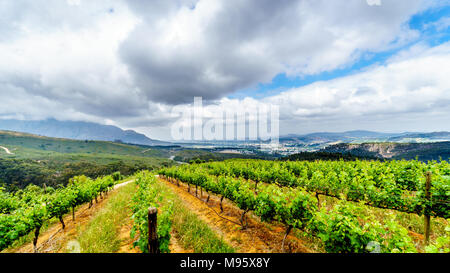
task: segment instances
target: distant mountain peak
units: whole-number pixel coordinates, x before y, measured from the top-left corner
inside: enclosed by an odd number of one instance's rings
[[[169,143],[148,138],[145,134],[138,133],[133,130],[124,130],[116,126],[110,125],[104,125],[91,122],[77,121],[59,121],[53,118],[52,119],[33,121],[11,120],[0,120],[0,130],[5,130],[21,132],[45,136],[52,137],[82,140],[120,141],[124,143],[127,143],[143,145],[164,145]]]

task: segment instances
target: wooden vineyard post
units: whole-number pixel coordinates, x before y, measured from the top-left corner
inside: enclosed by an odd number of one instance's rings
[[[221,214],[224,210],[222,205],[224,197],[225,196],[221,196],[220,203]]]
[[[62,215],[61,215],[58,217],[60,222],[62,226],[63,231],[65,229],[65,225]]]
[[[285,241],[287,237],[291,231],[293,227],[292,225],[289,225],[286,230],[282,243],[281,249],[284,253],[284,247]]]
[[[159,253],[159,246],[157,234],[157,208],[154,207],[150,207],[148,211],[148,249],[149,253],[156,254],[154,253]]]
[[[33,249],[34,253],[35,253],[39,252],[37,250],[37,243],[40,231],[41,226],[39,226],[35,228],[35,234],[33,240]]]
[[[430,193],[431,185],[431,172],[427,171],[426,176],[425,195],[427,202],[427,203],[425,207],[424,216],[424,223],[425,239],[425,243],[427,246],[429,242],[430,232],[430,219],[431,221],[430,212],[430,208],[429,203],[431,200],[431,191]]]
[[[240,222],[243,230],[245,230],[247,227],[247,220],[248,219],[244,218],[246,213],[250,210],[244,210],[242,214],[241,215]]]
[[[318,191],[317,193],[316,191],[315,196],[317,200],[318,209],[320,212],[320,199]]]

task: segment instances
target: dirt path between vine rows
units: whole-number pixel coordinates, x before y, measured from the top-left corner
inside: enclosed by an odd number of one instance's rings
[[[70,247],[75,248],[75,253],[78,246],[75,240],[79,233],[104,206],[108,202],[108,198],[112,195],[115,194],[117,189],[126,185],[134,181],[133,179],[119,184],[115,185],[112,191],[111,191],[103,198],[97,198],[98,202],[93,201],[93,205],[90,209],[88,204],[81,205],[75,212],[75,221],[72,220],[72,214],[70,213],[63,218],[65,225],[65,229],[63,230],[60,222],[58,221],[52,224],[46,231],[41,233],[38,238],[37,248],[39,253],[64,253],[71,252]],[[130,248],[130,240],[129,231],[131,227],[129,223],[122,225],[120,234],[120,238],[124,240],[119,252],[138,252],[135,250]],[[33,253],[33,244],[29,242],[17,248],[4,250],[4,252],[19,253]],[[126,233],[129,237],[124,237]]]
[[[133,243],[137,238],[137,234],[135,238],[131,238],[130,235],[133,226],[133,222],[130,217],[131,220],[123,224],[119,233],[119,238],[121,242],[120,248],[118,253],[141,253],[142,251],[137,247],[133,247]],[[170,253],[189,253],[193,251],[184,249],[181,245],[176,238],[175,234],[172,230],[170,239],[169,246]]]
[[[180,198],[186,207],[194,213],[229,244],[238,252],[245,253],[278,253],[283,252],[281,247],[285,231],[285,227],[281,225],[263,223],[255,216],[250,213],[247,214],[248,227],[243,230],[239,224],[242,211],[233,204],[227,200],[223,201],[224,212],[220,214],[220,198],[211,194],[208,204],[206,202],[207,196],[205,191],[201,197],[201,192],[198,188],[198,197],[195,196],[195,186],[190,188],[190,194],[187,190],[188,186],[183,183],[178,186],[160,177],[159,180],[171,188]],[[285,252],[289,252],[308,253],[312,251],[305,246],[304,242],[290,234],[285,241]]]

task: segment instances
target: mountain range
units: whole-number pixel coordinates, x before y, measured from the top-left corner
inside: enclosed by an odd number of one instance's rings
[[[8,119],[10,120],[0,120],[0,130],[4,130],[20,132],[50,137],[65,138],[79,140],[92,140],[113,141],[133,144],[154,146],[157,145],[171,145],[171,143],[152,139],[145,135],[132,130],[124,130],[116,126],[99,124],[90,122],[76,121],[59,121],[55,119],[50,119],[37,121]],[[396,143],[424,143],[450,141],[450,132],[433,132],[429,133],[419,132],[386,133],[358,130],[359,131],[336,132],[321,132],[301,135],[291,134],[280,137],[279,142],[284,145],[305,147],[312,150],[318,150],[334,144],[345,143],[395,142]],[[223,141],[216,143],[217,145],[224,145]]]
[[[440,132],[422,133],[414,132],[392,133],[384,133],[368,131],[346,131],[348,132],[332,133],[326,132],[306,134],[304,135],[298,135],[292,134],[280,137],[280,143],[288,143],[301,146],[326,146],[341,143],[356,143],[379,142],[415,143],[422,143],[435,142],[450,141],[450,132]]]
[[[90,122],[74,121],[59,121],[55,119],[51,119],[36,121],[13,120],[0,120],[0,130],[4,130],[20,132],[50,137],[63,138],[79,140],[89,140],[112,141],[135,144],[152,146],[159,145],[166,145],[171,143],[150,139],[146,135],[138,133],[132,130],[124,130],[116,126],[99,124]]]

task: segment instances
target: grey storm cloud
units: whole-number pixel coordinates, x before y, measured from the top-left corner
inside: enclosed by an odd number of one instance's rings
[[[283,73],[298,76],[323,72],[347,65],[356,59],[358,54],[366,50],[375,51],[387,46],[398,38],[404,29],[403,23],[420,7],[420,1],[384,1],[383,5],[375,8],[360,0],[342,1],[307,1],[289,0],[275,1],[267,0],[253,1],[230,0],[226,1],[176,1],[172,4],[162,1],[143,5],[141,1],[128,1],[140,14],[142,21],[122,44],[120,48],[120,56],[130,69],[139,88],[152,100],[172,104],[191,102],[194,95],[208,100],[217,99],[241,89],[253,87],[258,83],[269,82],[276,74]],[[167,13],[169,17],[162,20],[156,10],[161,9]],[[173,21],[179,23],[177,27],[172,26]],[[406,29],[406,35],[414,35]]]
[[[383,0],[381,5],[369,6],[366,0],[197,0],[156,0],[152,1],[130,0],[89,1],[85,0],[2,0],[0,7],[0,118],[14,118],[35,119],[51,118],[112,123],[125,127],[141,128],[155,126],[166,126],[176,119],[171,113],[171,108],[193,102],[193,96],[201,96],[210,104],[221,104],[228,95],[269,82],[279,73],[301,77],[347,67],[367,54],[393,49],[420,40],[420,33],[410,29],[407,23],[412,15],[428,8],[435,1],[423,0]],[[324,119],[343,112],[348,118],[349,108],[364,111],[369,108],[368,115],[386,111],[400,112],[411,109],[406,103],[417,105],[418,101],[402,98],[408,95],[407,91],[388,99],[399,102],[397,109],[394,104],[391,110],[367,102],[382,92],[359,78],[352,83],[354,87],[350,93],[348,85],[325,82],[321,84],[321,99],[315,99],[313,89],[283,90],[282,95],[268,100],[260,99],[229,103],[226,107],[249,107],[251,103],[282,102],[284,107],[280,117],[285,121],[315,117]],[[407,73],[397,79],[399,85],[396,90],[420,90],[436,89],[433,73],[409,79]],[[445,108],[448,98],[439,93],[428,97],[432,98],[425,107]],[[376,103],[389,105],[381,99]]]

